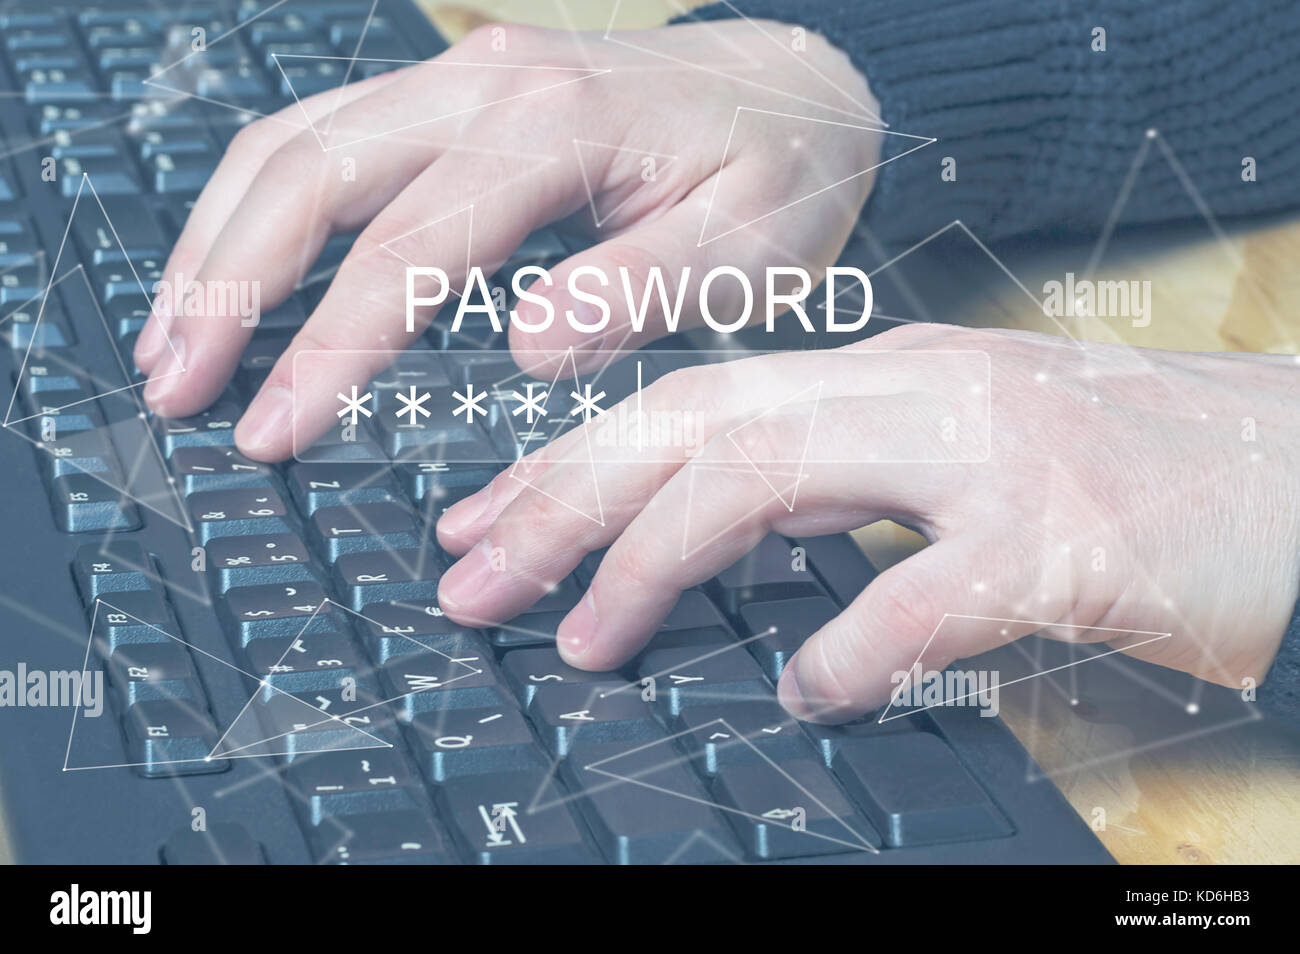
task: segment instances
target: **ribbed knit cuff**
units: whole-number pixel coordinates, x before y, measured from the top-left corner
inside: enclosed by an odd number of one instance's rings
[[[866,78],[892,130],[939,139],[935,144],[882,167],[866,212],[873,232],[885,242],[916,240],[959,218],[986,240],[1023,232],[1096,234],[1118,193],[1149,128],[1158,127],[1209,204],[1220,216],[1263,212],[1300,204],[1300,124],[1294,123],[1294,104],[1300,96],[1300,69],[1294,68],[1300,41],[1300,4],[1292,0],[1148,0],[1105,0],[1084,6],[1044,0],[734,0],[745,16],[781,21],[819,32],[851,57]],[[1123,224],[1196,217],[1197,206],[1157,148],[1152,148],[1124,211]],[[1249,154],[1270,176],[1251,183],[1241,181],[1242,158]],[[735,17],[730,6],[710,5],[679,21]],[[916,140],[885,136],[884,159],[908,150]],[[956,182],[940,179],[944,156],[956,160]],[[1095,27],[1106,30],[1106,52],[1092,50]]]
[[[1300,601],[1298,601],[1291,623],[1268,673],[1257,693],[1257,701],[1261,708],[1273,716],[1296,725],[1300,726]]]

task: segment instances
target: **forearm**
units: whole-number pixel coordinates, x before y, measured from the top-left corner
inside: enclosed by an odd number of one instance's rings
[[[935,145],[882,167],[866,212],[872,231],[884,241],[915,240],[959,218],[986,240],[1029,231],[1094,233],[1106,219],[1149,129],[1157,129],[1215,215],[1227,218],[1300,206],[1300,144],[1292,117],[1300,88],[1300,7],[1291,0],[1249,0],[1231,5],[1212,0],[1112,0],[1087,5],[1006,0],[909,0],[902,2],[751,0],[743,5],[744,14],[803,26],[821,33],[851,56],[866,78],[892,130],[937,138]],[[1125,225],[1195,217],[1198,209],[1158,143],[1152,144],[1124,210]],[[915,146],[915,140],[885,135],[885,160]],[[736,15],[725,4],[696,12],[707,19]],[[1243,181],[1243,158],[1255,159],[1255,181]],[[955,181],[940,178],[946,156],[955,160]],[[1106,51],[1093,50],[1096,27],[1106,30]]]

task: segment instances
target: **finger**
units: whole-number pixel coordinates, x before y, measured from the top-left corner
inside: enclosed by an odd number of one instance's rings
[[[464,556],[441,577],[439,603],[452,618],[470,625],[501,622],[514,617],[574,569],[587,553],[612,541],[660,486],[689,458],[690,446],[668,446],[641,454],[617,439],[612,429],[620,419],[617,407],[528,456],[496,478],[486,489],[448,510],[439,524],[439,540]],[[701,442],[742,412],[752,399],[749,381],[762,372],[743,360],[718,369],[693,368],[670,374],[644,389],[637,402],[648,419],[691,409]]]
[[[332,405],[336,392],[364,384],[424,329],[406,330],[406,269],[410,263],[443,268],[453,286],[464,290],[466,251],[472,240],[472,261],[487,274],[507,259],[529,233],[565,212],[579,198],[572,174],[553,165],[538,166],[534,158],[454,148],[422,172],[361,234],[314,314],[286,349],[236,429],[236,441],[244,452],[257,459],[275,461],[292,455],[294,447],[307,447],[337,421]],[[527,174],[527,189],[519,188],[516,181]],[[516,183],[513,188],[501,188],[503,182]],[[295,358],[309,356],[295,368]]]
[[[178,274],[193,277],[205,260],[222,229],[268,158],[277,150],[304,130],[304,125],[315,122],[335,109],[375,91],[393,80],[395,73],[386,73],[336,90],[317,94],[240,129],[187,217],[179,237],[169,256],[163,275],[169,278]],[[153,312],[139,336],[134,354],[135,365],[146,374],[151,373],[163,353],[174,315],[166,308]]]
[[[523,368],[537,377],[551,375],[570,347],[574,348],[579,371],[598,367],[613,350],[638,348],[671,333],[703,325],[705,309],[717,323],[737,328],[764,320],[765,265],[775,254],[770,243],[759,237],[736,234],[699,246],[700,221],[713,188],[712,176],[677,194],[668,192],[661,204],[667,210],[643,224],[570,257],[552,269],[550,288],[531,288],[551,302],[557,315],[572,313],[582,327],[558,319],[541,331],[526,330],[540,325],[544,306],[525,301],[519,308],[521,322],[510,325],[510,344]],[[706,278],[720,266],[743,273],[749,280],[749,296],[737,276],[720,273],[706,283]],[[608,303],[608,313],[571,292],[573,288],[599,296]],[[808,295],[820,280],[822,270],[810,267],[802,294]],[[777,287],[785,295],[800,283],[784,279]],[[594,272],[572,281],[573,272],[587,269]],[[748,306],[748,321],[736,321]],[[550,355],[545,362],[532,351]]]
[[[323,150],[315,132],[297,134],[267,159],[214,241],[195,280],[202,289],[255,286],[264,307],[273,307],[288,297],[333,231],[350,231],[372,217],[437,156],[440,146],[432,135],[393,146],[380,136],[348,148],[348,156]],[[179,361],[160,361],[143,395],[160,416],[182,417],[206,408],[225,386],[254,328],[246,316],[229,314],[229,301],[203,302],[197,313],[186,312],[174,318],[170,336]],[[329,115],[335,126],[350,129],[409,95],[406,83],[394,82]],[[355,173],[344,175],[344,165]]]
[[[754,415],[772,393],[807,391],[803,379],[812,374],[826,375],[832,388],[863,386],[852,369],[825,355],[787,354],[773,367],[770,355],[685,369],[664,376],[604,415],[520,460],[482,490],[449,508],[438,523],[439,544],[454,555],[472,554],[443,576],[442,600],[451,615],[506,620],[537,599],[540,587],[563,577],[591,550],[611,541],[661,485],[716,433]],[[658,421],[672,422],[665,432],[682,440],[633,443],[632,434],[654,434]],[[484,578],[482,571],[493,552],[509,554],[508,564]]]
[[[771,531],[794,536],[817,535],[860,527],[889,515],[905,515],[913,525],[928,527],[941,520],[960,480],[957,468],[841,463],[842,436],[850,423],[868,421],[865,430],[882,436],[905,416],[910,397],[897,396],[871,399],[841,399],[791,406],[737,431],[721,435],[666,483],[607,551],[584,598],[562,622],[557,633],[560,650],[570,664],[585,669],[608,669],[622,664],[645,645],[683,593],[733,565]],[[906,433],[892,443],[902,453],[912,436]]]
[[[904,688],[903,676],[919,664],[921,672],[942,670],[955,660],[983,652],[1043,628],[1025,619],[1029,603],[1037,620],[1055,620],[1069,611],[1069,594],[1059,590],[1041,601],[1040,567],[1031,549],[1016,554],[1003,533],[995,537],[973,530],[940,541],[880,574],[841,614],[808,639],[785,668],[777,689],[781,704],[798,719],[831,723],[848,720],[886,703]]]

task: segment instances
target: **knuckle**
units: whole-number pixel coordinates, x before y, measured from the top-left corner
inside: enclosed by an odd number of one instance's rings
[[[711,394],[715,393],[718,384],[716,376],[708,374],[708,366],[692,366],[672,370],[644,389],[644,400],[655,410],[689,409],[697,407],[706,402]]]
[[[515,54],[528,53],[546,48],[549,36],[556,31],[528,24],[489,21],[472,28],[455,46],[479,54],[488,51],[510,52]]]
[[[936,605],[929,586],[909,572],[885,573],[870,586],[875,591],[871,599],[872,611],[858,623],[863,628],[855,642],[872,651],[872,655],[879,658],[885,651],[881,640],[887,640],[892,644],[912,638],[927,638],[934,630],[942,616]]]
[[[657,578],[660,574],[660,568],[651,553],[651,548],[637,545],[637,541],[624,536],[613,545],[602,560],[598,572],[603,578],[602,582],[606,584],[618,581],[623,583],[634,582],[638,583]]]
[[[357,340],[356,335],[358,328],[352,324],[342,325],[332,323],[319,327],[314,327],[314,323],[308,322],[296,335],[293,342],[293,353],[343,351],[354,347]]]
[[[899,325],[883,332],[871,339],[873,343],[885,348],[906,349],[939,338],[945,338],[951,335],[955,330],[953,326],[935,322],[916,322]]]
[[[294,136],[274,149],[265,161],[261,175],[271,179],[276,187],[300,194],[309,186],[313,179],[305,173],[317,163],[322,155],[319,143],[308,133],[304,132]]]
[[[267,157],[274,152],[280,138],[273,123],[266,119],[259,119],[240,127],[232,138],[229,150],[232,154]]]

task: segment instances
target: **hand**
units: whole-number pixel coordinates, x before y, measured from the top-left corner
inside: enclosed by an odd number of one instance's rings
[[[558,648],[571,665],[599,671],[619,666],[645,645],[682,592],[733,564],[769,531],[797,537],[849,530],[889,517],[921,530],[932,545],[879,575],[840,615],[807,641],[785,670],[778,689],[782,704],[797,717],[840,722],[886,702],[892,675],[920,661],[927,672],[1038,630],[1054,638],[1130,645],[1152,638],[1121,631],[1173,633],[1135,649],[1133,655],[1233,687],[1265,675],[1295,603],[1300,570],[1300,375],[1289,356],[1185,354],[1070,342],[1045,335],[912,324],[837,351],[788,353],[670,373],[642,393],[643,411],[692,412],[703,439],[699,453],[643,464],[607,440],[587,440],[599,418],[542,449],[481,491],[450,508],[438,523],[438,541],[461,559],[442,577],[438,601],[450,617],[466,623],[510,619],[593,550],[609,546],[586,595],[557,628]],[[600,490],[603,525],[556,501],[581,499],[594,479]],[[991,618],[987,623],[944,614]]]
[[[282,459],[333,425],[336,393],[364,383],[382,368],[383,356],[354,349],[404,349],[415,336],[405,331],[406,262],[442,267],[455,282],[465,271],[470,217],[459,213],[472,203],[472,260],[490,276],[531,231],[558,219],[603,241],[555,268],[552,298],[560,315],[575,305],[561,290],[571,269],[593,264],[612,277],[625,265],[640,298],[648,268],[659,264],[669,277],[692,265],[691,283],[715,264],[735,265],[754,277],[770,262],[806,266],[816,281],[842,248],[868,194],[879,152],[872,97],[847,57],[814,34],[803,52],[790,51],[788,26],[727,21],[613,35],[564,33],[519,26],[504,26],[505,52],[495,50],[493,29],[484,27],[435,60],[316,96],[241,131],[194,208],[163,274],[208,283],[259,281],[263,310],[292,293],[331,233],[363,230],[322,301],[274,367],[234,433],[241,451],[260,460]],[[151,377],[143,395],[156,413],[174,417],[196,413],[220,395],[253,331],[236,314],[165,314],[156,310],[135,347],[135,363]],[[560,350],[587,343],[561,320],[543,335],[512,335],[513,347]],[[724,153],[728,165],[709,220],[709,236],[760,218],[727,236],[697,244]],[[665,333],[659,300],[653,295],[647,329],[632,346]],[[720,315],[734,309],[740,293],[719,284],[711,303]],[[338,351],[337,359],[305,361],[294,381],[293,356],[303,351]],[[580,168],[573,140],[610,146],[589,152]],[[842,179],[841,184],[768,218],[766,214]],[[677,156],[647,177],[646,155]],[[709,73],[626,45],[658,48]],[[535,323],[544,313],[537,305],[520,309],[522,319]],[[597,229],[588,203],[588,185],[602,221]],[[611,329],[628,322],[616,306]],[[733,131],[739,105],[750,108]],[[683,328],[698,317],[686,307]],[[585,67],[608,71],[585,78]]]

